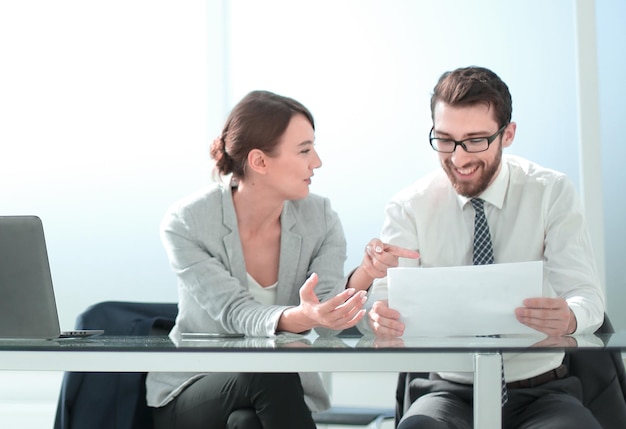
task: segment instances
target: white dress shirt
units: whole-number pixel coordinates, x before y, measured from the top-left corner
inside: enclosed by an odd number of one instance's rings
[[[504,155],[499,175],[480,197],[485,201],[485,211],[492,239],[495,263],[508,263],[544,260],[543,295],[547,297],[559,296],[565,298],[577,319],[577,333],[591,333],[601,325],[605,311],[604,294],[597,275],[594,257],[581,203],[571,182],[565,175],[545,168],[518,157]],[[381,239],[385,242],[419,251],[421,256],[419,260],[400,259],[400,266],[438,267],[472,265],[474,226],[474,210],[468,198],[457,195],[444,171],[439,169],[394,196],[388,204]],[[504,354],[506,382],[528,378],[545,372],[560,365],[564,353],[520,354]],[[387,279],[377,279],[371,289],[368,306],[381,299],[387,299]],[[472,383],[471,373],[446,373],[441,376],[454,381]]]

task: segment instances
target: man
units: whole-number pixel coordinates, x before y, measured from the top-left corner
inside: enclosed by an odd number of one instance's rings
[[[420,260],[402,260],[400,265],[430,267],[470,265],[474,263],[507,263],[542,260],[544,264],[544,296],[526,300],[514,313],[520,322],[549,336],[591,333],[601,325],[605,308],[582,208],[572,183],[562,174],[517,157],[503,155],[503,149],[512,145],[517,125],[511,121],[512,103],[507,85],[491,70],[478,67],[467,67],[444,73],[435,87],[431,100],[432,126],[429,144],[438,152],[442,169],[427,176],[396,195],[387,206],[381,241],[420,252]],[[601,428],[593,416],[581,403],[580,382],[574,377],[568,377],[562,366],[563,353],[505,354],[503,359],[508,398],[502,410],[503,427],[522,428]],[[431,380],[419,380],[421,391],[428,392],[415,400],[397,428],[472,428],[472,373],[439,373],[431,375]],[[388,307],[386,279],[378,279],[370,292],[369,326],[377,336],[402,336],[404,327],[398,312]],[[483,211],[486,217],[489,261],[474,261],[474,223]],[[534,387],[521,387],[518,381],[533,379]]]

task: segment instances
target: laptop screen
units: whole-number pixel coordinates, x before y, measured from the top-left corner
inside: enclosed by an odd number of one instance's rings
[[[35,216],[0,216],[0,338],[55,338],[59,336],[60,330],[55,298],[43,228],[41,220]]]

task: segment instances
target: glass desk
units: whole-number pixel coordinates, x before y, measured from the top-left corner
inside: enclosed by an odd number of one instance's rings
[[[288,335],[271,338],[251,338],[171,341],[168,337],[121,337],[101,336],[79,339],[37,340],[0,340],[0,370],[18,371],[27,370],[90,372],[143,372],[156,371],[211,372],[404,372],[465,371],[474,373],[474,426],[484,429],[499,428],[501,423],[500,391],[501,352],[521,352],[528,353],[552,351],[626,350],[626,332],[609,334],[554,338],[539,336],[509,336],[500,338],[472,337],[379,339],[372,337],[349,338]]]

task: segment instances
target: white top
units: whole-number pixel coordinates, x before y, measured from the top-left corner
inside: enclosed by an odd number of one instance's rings
[[[272,305],[276,304],[277,294],[277,283],[266,287],[261,286],[248,272],[247,274],[248,282],[248,289],[251,294],[255,300],[263,304],[268,305]]]
[[[485,210],[493,244],[495,263],[508,263],[544,260],[543,296],[559,296],[565,298],[577,319],[577,333],[591,333],[602,324],[605,308],[605,300],[599,280],[581,203],[571,182],[565,175],[514,156],[503,156],[501,169],[493,184],[479,197],[485,200]],[[471,202],[455,192],[443,170],[439,169],[394,196],[387,206],[381,239],[386,242],[419,251],[421,256],[419,260],[401,259],[400,266],[438,267],[472,265],[474,212]],[[561,364],[563,353],[540,354],[505,354],[505,376],[508,382],[536,376]],[[370,292],[368,306],[378,299],[387,299],[387,278],[376,280]],[[444,373],[443,377],[455,381],[472,383],[471,373]]]

